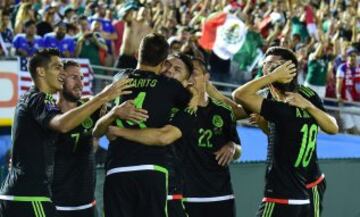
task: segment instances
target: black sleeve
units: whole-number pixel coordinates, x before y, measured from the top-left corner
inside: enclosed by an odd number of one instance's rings
[[[232,114],[232,110],[226,110],[226,111],[228,114],[228,119],[227,121],[226,119],[224,124],[228,125],[225,128],[225,133],[227,133],[227,138],[228,136],[229,141],[231,141],[237,144],[241,145],[240,138],[237,131],[237,124],[235,119],[233,115]]]
[[[173,88],[175,95],[175,103],[176,107],[181,108],[186,108],[191,98],[191,94],[181,83],[174,79],[171,80],[174,82],[171,82],[171,88]]]
[[[260,115],[264,117],[267,121],[276,122],[288,121],[295,115],[292,115],[292,110],[290,105],[285,104],[285,103],[267,99],[264,99],[261,106]]]
[[[316,94],[309,99],[311,103],[319,109],[323,111],[326,111],[324,107],[323,103],[320,97],[315,93]]]
[[[241,145],[240,138],[238,134],[236,126],[237,126],[236,123],[231,123],[230,129],[229,133],[230,131],[229,137],[230,135],[230,141],[231,141],[237,144]]]
[[[52,118],[57,115],[61,113],[60,109],[57,106],[55,101],[51,96],[41,93],[40,93],[31,97],[29,101],[28,107],[35,120],[36,120],[44,130],[48,130],[49,128],[49,123]]]
[[[192,126],[194,126],[194,118],[190,112],[183,110],[181,110],[177,112],[170,122],[170,124],[178,128],[179,128],[183,135],[189,135],[191,132]]]

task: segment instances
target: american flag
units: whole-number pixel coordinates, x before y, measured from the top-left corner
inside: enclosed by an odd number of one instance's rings
[[[32,79],[29,72],[28,71],[28,59],[23,57],[19,57],[18,60],[18,64],[20,68],[19,71],[19,96],[20,96],[30,89],[30,88],[33,84]],[[92,95],[92,90],[93,72],[88,59],[62,59],[65,60],[71,60],[75,61],[80,64],[81,68],[81,72],[83,73],[83,86],[84,84],[83,91],[83,95]]]

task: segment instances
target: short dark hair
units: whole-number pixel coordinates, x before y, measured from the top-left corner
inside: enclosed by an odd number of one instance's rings
[[[36,24],[35,21],[31,20],[27,20],[24,24],[24,28],[27,28],[31,26]]]
[[[295,65],[297,69],[298,63],[298,62],[297,58],[295,54],[292,50],[283,47],[277,46],[273,46],[275,47],[271,47],[266,51],[265,56],[266,57],[271,55],[276,56],[278,56],[285,60],[291,60]]]
[[[68,61],[63,61],[63,67],[65,71],[68,67],[81,67],[80,64],[75,61],[71,60],[66,60]]]
[[[278,56],[285,60],[291,60],[295,67],[296,69],[298,66],[298,61],[294,52],[292,50],[282,47],[277,46],[273,47],[270,47],[265,54],[265,57],[272,55],[274,56]],[[292,92],[296,90],[298,87],[297,74],[292,80],[290,83],[285,84],[277,82],[273,83],[274,87],[284,92],[288,91]]]
[[[188,72],[188,76],[191,76],[193,72],[194,67],[192,61],[191,57],[183,53],[179,52],[180,53],[176,53],[171,56],[175,56],[173,57],[180,59],[184,64],[185,65]]]
[[[48,49],[43,49],[38,51],[30,58],[29,65],[29,71],[33,80],[37,79],[36,78],[36,69],[39,67],[47,67],[51,60],[51,57],[55,56],[60,57],[60,55],[61,55],[59,50],[54,48],[46,48]]]
[[[169,53],[169,45],[166,40],[165,37],[159,34],[155,33],[150,33],[143,38],[140,45],[140,48],[139,63],[145,65],[152,66],[156,66],[158,65],[166,59]]]

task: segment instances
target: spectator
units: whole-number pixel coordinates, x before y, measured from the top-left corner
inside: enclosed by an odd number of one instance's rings
[[[0,27],[0,56],[9,56],[12,45],[13,38],[13,34],[12,30],[8,28],[10,21],[10,15],[7,11],[3,11],[1,14]]]
[[[144,17],[147,13],[137,13],[138,5],[133,3],[128,3],[123,6],[124,15],[125,29],[123,38],[122,45],[120,49],[120,54],[116,64],[115,63],[116,68],[135,68],[137,64],[136,55],[141,39],[147,34],[152,32],[152,28]]]
[[[81,58],[85,58],[89,59],[90,63],[93,65],[101,65],[101,52],[106,53],[107,49],[106,42],[101,36],[101,23],[98,21],[94,21],[92,24],[90,31],[88,27],[87,17],[83,16],[79,18],[80,32],[77,36],[77,43],[75,51],[75,56]],[[101,70],[95,70],[95,74],[101,74],[104,72]]]
[[[123,38],[125,27],[125,23],[123,19],[124,18],[124,14],[122,14],[121,5],[118,5],[116,9],[118,12],[117,16],[119,19],[113,21],[113,26],[117,35],[117,39],[115,40],[114,41],[114,55],[115,59],[118,59]]]
[[[331,68],[329,67],[328,66],[328,61],[325,54],[324,50],[324,42],[319,42],[315,51],[309,55],[309,58],[307,66],[307,73],[304,85],[311,88],[312,89],[322,98],[324,98],[326,93],[326,87],[327,81],[332,74]]]
[[[16,54],[23,57],[29,57],[33,55],[36,51],[41,49],[42,47],[43,49],[43,40],[40,36],[36,35],[36,28],[35,23],[32,19],[24,23],[25,34],[21,33],[16,35],[13,41],[13,45],[16,50]]]
[[[65,8],[64,11],[64,15],[63,22],[67,24],[72,23],[74,22],[74,18],[76,18],[75,10],[71,7],[73,6],[69,6]]]
[[[75,11],[78,16],[83,15],[85,11],[85,8],[83,4],[84,1],[80,0],[71,0],[71,5],[72,7]]]
[[[90,18],[90,23],[92,23],[95,21],[99,21],[101,24],[102,28],[101,33],[102,37],[106,40],[107,47],[107,52],[106,61],[107,61],[106,65],[108,66],[112,66],[114,61],[114,51],[113,44],[114,42],[117,38],[118,37],[112,24],[112,20],[105,17],[106,15],[106,8],[104,3],[103,2],[99,2],[96,8],[96,11],[95,15]]]
[[[22,3],[17,13],[16,18],[15,26],[14,31],[15,34],[22,33],[23,33],[24,27],[24,23],[29,20],[31,20],[35,21],[35,18],[34,11],[32,8],[32,4],[30,3]]]
[[[42,21],[38,22],[36,26],[37,28],[37,34],[41,36],[41,37],[45,37],[43,36],[48,33],[53,32],[53,28],[52,23],[54,22],[54,18],[55,10],[53,7],[49,6],[47,6],[44,10],[42,18]]]
[[[47,48],[55,48],[59,49],[63,57],[70,58],[70,57],[74,57],[75,45],[75,40],[71,37],[67,35],[66,34],[66,24],[61,22],[56,25],[55,30],[54,32],[46,34],[44,37],[44,46]]]
[[[347,55],[346,62],[342,64],[338,67],[337,72],[336,79],[337,77],[336,86],[336,94],[339,104],[343,104],[344,101],[346,101],[343,108],[351,108],[351,106],[347,106],[346,102],[360,101],[360,79],[359,81],[360,73],[360,66],[357,60],[359,56],[357,51],[353,48],[348,48],[346,55]],[[354,115],[347,113],[340,112],[340,117],[343,124],[343,127],[346,132],[352,134],[360,134],[360,119],[359,115]]]

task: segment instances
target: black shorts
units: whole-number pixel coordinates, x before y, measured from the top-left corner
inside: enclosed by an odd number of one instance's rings
[[[310,217],[320,217],[322,212],[323,207],[322,204],[326,187],[326,183],[325,179],[317,185],[312,188],[308,190],[310,199]]]
[[[167,174],[157,171],[147,170],[142,171],[117,173],[106,176],[104,186],[104,209],[106,217],[166,217],[167,207],[167,182],[168,177]]]
[[[58,217],[95,217],[96,215],[96,207],[94,206],[87,209],[80,210],[68,211],[62,211],[58,210],[57,213],[58,213]]]
[[[256,215],[256,217],[305,217],[309,216],[309,212],[310,206],[309,204],[303,205],[295,205],[281,204],[270,202],[262,202]]]
[[[186,214],[184,205],[182,200],[168,200],[168,206],[167,204],[168,212],[168,217],[187,217],[187,214]]]
[[[10,201],[4,200],[0,200],[0,217],[57,217],[56,212],[55,206],[50,202],[38,202],[36,201],[30,202]]]
[[[226,201],[206,202],[184,202],[186,211],[189,217],[205,217],[203,216],[210,217],[236,217],[235,204],[235,200],[224,200]]]

